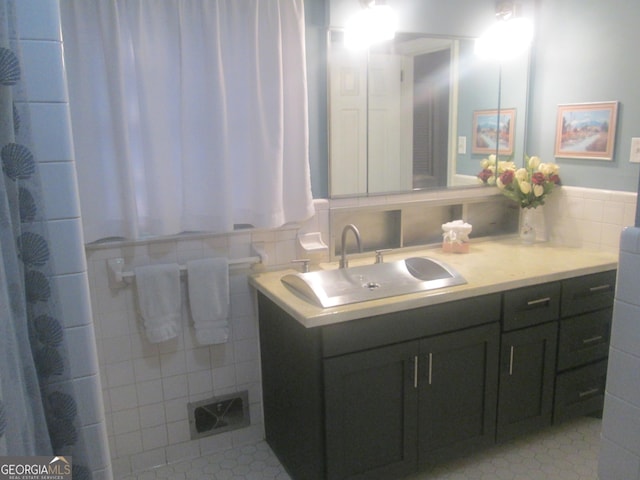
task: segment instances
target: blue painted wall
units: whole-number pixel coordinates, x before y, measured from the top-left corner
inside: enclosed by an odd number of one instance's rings
[[[557,108],[558,104],[618,100],[619,104],[616,141],[613,161],[555,159],[561,168],[562,182],[568,185],[626,191],[637,191],[639,165],[629,163],[631,137],[640,137],[640,89],[638,85],[640,70],[640,58],[637,50],[640,45],[640,30],[636,24],[640,19],[640,3],[636,0],[564,0],[560,1],[538,0],[536,12],[536,38],[534,46],[528,126],[528,151],[536,151],[545,159],[553,159]]]

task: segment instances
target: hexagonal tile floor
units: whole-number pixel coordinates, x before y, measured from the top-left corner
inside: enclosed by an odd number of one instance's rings
[[[507,444],[496,446],[474,455],[466,457],[409,477],[405,480],[597,480],[597,467],[601,420],[585,417],[520,438]],[[260,442],[254,445],[248,445],[211,456],[191,459],[128,476],[120,480],[187,480],[192,479],[229,480],[291,480],[265,442]]]

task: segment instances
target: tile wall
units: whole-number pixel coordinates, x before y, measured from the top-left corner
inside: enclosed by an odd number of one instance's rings
[[[106,260],[114,258],[124,258],[126,271],[145,264],[174,263],[184,264],[190,260],[222,255],[230,259],[252,256],[252,244],[263,244],[267,255],[266,265],[270,268],[291,267],[290,262],[298,256],[296,245],[297,232],[323,231],[325,236],[328,223],[327,200],[319,200],[315,202],[317,216],[303,225],[286,226],[277,230],[221,235],[202,235],[177,237],[160,241],[92,246],[86,248],[101,375],[103,380],[103,394],[113,469],[116,478],[129,473],[191,457],[219,452],[264,438],[262,410],[257,320],[252,294],[247,283],[248,268],[233,268],[230,278],[230,338],[226,344],[202,347],[197,344],[188,311],[186,285],[182,282],[182,323],[179,338],[158,344],[151,344],[146,340],[136,308],[137,301],[135,287],[111,288],[108,278]],[[190,439],[187,404],[193,402],[248,389],[251,421],[250,427],[195,440]]]
[[[627,228],[622,236],[620,247],[620,257],[610,350],[603,422],[603,428],[599,468],[599,479],[604,480],[640,480],[640,301],[638,297],[638,287],[640,272],[640,228]]]
[[[15,2],[23,70],[28,101],[15,104],[22,118],[30,117],[32,145],[33,152],[39,163],[39,171],[43,186],[43,197],[52,257],[52,282],[60,295],[58,301],[66,339],[69,344],[70,386],[75,392],[78,401],[80,430],[87,444],[88,463],[93,472],[93,480],[108,480],[112,478],[102,397],[91,309],[87,267],[84,250],[73,150],[71,143],[69,110],[63,65],[58,0],[21,0]]]

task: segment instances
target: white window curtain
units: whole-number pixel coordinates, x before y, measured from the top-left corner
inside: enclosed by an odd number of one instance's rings
[[[86,242],[108,237],[138,238],[175,234],[187,231],[230,232],[235,224],[249,224],[259,227],[275,227],[313,215],[308,158],[308,131],[303,0],[60,0],[74,144]]]

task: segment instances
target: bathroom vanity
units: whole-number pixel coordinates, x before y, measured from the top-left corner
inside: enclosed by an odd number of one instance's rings
[[[469,255],[444,254],[438,249],[410,253],[437,258],[455,267],[468,281],[464,285],[323,309],[302,299],[280,282],[283,272],[257,274],[250,280],[258,293],[265,431],[268,443],[294,479],[399,478],[428,466],[575,416],[599,412],[602,408],[617,255],[541,244],[525,247],[512,240],[475,242]]]

